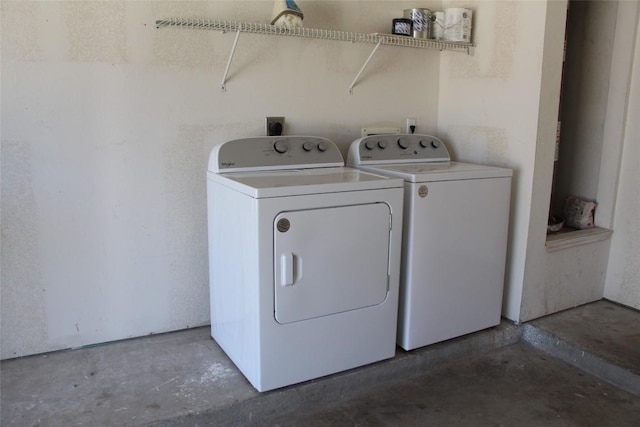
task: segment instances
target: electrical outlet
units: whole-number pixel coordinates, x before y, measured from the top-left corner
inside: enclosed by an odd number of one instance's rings
[[[278,136],[283,134],[284,129],[285,117],[265,117],[265,132],[267,136]]]
[[[405,133],[407,134],[411,134],[415,133],[416,127],[416,119],[414,118],[407,118],[405,122]]]

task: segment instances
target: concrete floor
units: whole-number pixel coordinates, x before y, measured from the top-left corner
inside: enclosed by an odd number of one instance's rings
[[[425,375],[395,382],[322,410],[310,410],[273,420],[273,426],[522,426],[637,426],[640,421],[640,398],[596,379],[525,344],[519,343],[437,369]]]
[[[506,321],[497,327],[409,352],[399,351],[394,359],[266,393],[256,392],[209,336],[208,327],[118,342],[100,346],[4,361],[0,365],[0,426],[133,426],[137,425],[170,426],[244,425],[285,426],[310,425],[314,426],[483,425],[636,426],[640,417],[640,313],[603,300],[521,325],[514,325]]]

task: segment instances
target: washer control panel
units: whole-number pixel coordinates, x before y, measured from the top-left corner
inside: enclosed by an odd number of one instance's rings
[[[350,146],[348,153],[347,163],[356,165],[365,164],[374,164],[416,162],[450,162],[450,155],[445,145],[439,138],[430,135],[414,134],[389,134],[387,135],[373,135],[357,139]]]
[[[218,173],[227,172],[256,171],[263,170],[278,170],[344,166],[344,160],[337,146],[331,141],[325,138],[310,136],[268,136],[262,137],[247,138],[232,140],[217,146],[212,150],[209,160],[209,171]]]

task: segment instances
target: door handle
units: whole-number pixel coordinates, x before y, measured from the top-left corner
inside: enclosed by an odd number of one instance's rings
[[[281,286],[292,286],[294,283],[294,257],[295,257],[293,253],[285,253],[287,254],[282,254],[280,259],[281,265]]]

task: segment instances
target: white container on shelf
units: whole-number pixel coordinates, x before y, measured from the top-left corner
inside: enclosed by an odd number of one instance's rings
[[[445,40],[445,24],[446,26],[445,17],[445,12],[441,11],[438,11],[433,14],[434,17],[432,25],[432,35],[433,39],[438,40]]]
[[[464,8],[447,8],[445,11],[445,29],[444,33],[446,41],[464,42],[471,43],[472,14],[472,10]]]

